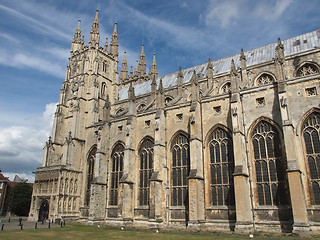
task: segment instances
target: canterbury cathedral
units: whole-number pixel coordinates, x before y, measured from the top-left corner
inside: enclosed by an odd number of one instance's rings
[[[36,169],[29,220],[58,219],[122,226],[236,231],[243,232],[266,231],[320,233],[320,41],[320,29],[285,40],[278,39],[272,44],[248,51],[241,50],[238,54],[185,69],[177,68],[177,72],[158,77],[156,55],[151,56],[153,64],[147,69],[143,44],[137,66],[133,69],[128,66],[125,53],[123,59],[119,59],[117,23],[108,44],[108,39],[100,46],[98,10],[93,22],[88,45],[83,40],[79,22],[72,41],[70,57],[55,114],[52,135],[45,144],[42,166]]]

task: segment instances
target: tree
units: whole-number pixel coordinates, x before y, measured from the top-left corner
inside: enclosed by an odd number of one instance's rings
[[[29,184],[24,182],[22,183],[18,183],[10,190],[9,195],[7,199],[7,206],[9,207],[9,211],[14,214],[18,216],[28,216],[28,215],[30,208],[32,193],[32,186]]]

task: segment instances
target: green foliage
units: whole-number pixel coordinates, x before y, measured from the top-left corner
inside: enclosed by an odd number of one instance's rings
[[[32,187],[30,184],[24,183],[18,183],[11,189],[10,190],[9,195],[7,199],[7,206],[9,207],[9,211],[14,214],[18,216],[28,216],[28,215],[30,208],[32,192]]]

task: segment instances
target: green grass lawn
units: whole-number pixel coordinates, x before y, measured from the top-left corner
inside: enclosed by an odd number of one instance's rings
[[[0,231],[0,240],[21,239],[25,240],[32,239],[37,239],[48,240],[52,239],[56,240],[63,239],[87,239],[91,240],[102,239],[134,239],[141,240],[145,239],[152,240],[167,240],[171,239],[178,240],[193,240],[197,239],[204,240],[209,240],[240,239],[250,239],[248,234],[241,235],[233,233],[220,233],[198,232],[194,233],[183,231],[164,231],[160,229],[160,233],[156,233],[155,230],[140,230],[129,228],[122,230],[119,228],[103,226],[99,227],[97,225],[91,226],[87,226],[83,224],[70,224],[62,228],[58,228],[15,231]],[[302,238],[297,236],[265,234],[260,233],[258,234],[254,234],[254,239],[288,239],[292,240],[305,239],[309,239],[312,237]],[[320,239],[314,236],[312,239]]]

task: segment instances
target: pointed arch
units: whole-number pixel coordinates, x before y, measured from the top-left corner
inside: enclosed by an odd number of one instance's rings
[[[140,142],[138,150],[140,162],[139,163],[139,205],[141,206],[145,206],[149,205],[150,184],[149,181],[153,172],[153,168],[154,152],[153,154],[154,140],[149,136],[145,136]]]
[[[87,156],[86,173],[87,173],[86,182],[86,192],[84,204],[85,206],[89,206],[90,202],[91,190],[91,184],[93,180],[94,176],[94,168],[96,155],[97,149],[97,145],[93,145],[89,150]],[[65,188],[67,188],[66,183],[67,185],[67,178],[66,181]]]
[[[317,109],[312,109],[307,113],[309,114],[304,116],[304,120],[301,125],[301,136],[303,140],[304,144],[305,160],[305,164],[307,165],[309,189],[311,197],[310,197],[312,205],[320,205],[320,184],[319,186],[320,180],[320,111]]]
[[[112,149],[111,157],[110,178],[110,182],[109,187],[110,185],[109,194],[109,205],[114,205],[114,206],[118,205],[118,200],[119,180],[121,179],[123,172],[123,164],[124,152],[125,148],[123,142],[119,141],[114,144],[114,145]]]
[[[316,107],[313,107],[310,109],[305,113],[303,115],[300,119],[300,120],[297,125],[296,130],[296,135],[302,134],[303,128],[303,124],[309,116],[313,113],[320,113],[320,108]]]
[[[223,205],[232,206],[235,204],[234,187],[233,175],[234,171],[234,164],[233,147],[231,131],[230,131],[224,126],[220,124],[217,124],[210,130],[206,140],[210,160],[209,164],[210,174],[210,186],[211,206],[219,206]]]
[[[210,139],[209,138],[212,133],[218,128],[220,128],[227,132],[230,136],[232,136],[232,132],[229,128],[222,124],[218,123],[219,124],[214,125],[207,133],[204,139],[204,141],[206,144],[205,143],[204,147],[208,146],[208,145],[210,141]]]
[[[144,102],[139,103],[136,108],[137,112],[141,112],[144,111],[147,106],[147,103],[143,101]]]
[[[276,80],[276,78],[274,74],[270,72],[260,72],[262,73],[258,74],[254,81],[254,85],[257,86],[261,86],[274,83]]]
[[[309,61],[305,61],[300,64],[299,65],[296,69],[295,74],[296,77],[304,77],[310,75],[319,74],[320,70],[318,69],[320,69],[318,64],[314,62]]]
[[[229,94],[231,91],[231,82],[230,80],[225,82],[224,82],[220,85],[219,90],[219,94]]]
[[[253,168],[256,186],[256,194],[258,203],[260,206],[287,205],[289,197],[287,188],[286,175],[285,176],[286,163],[284,157],[284,151],[282,141],[282,136],[280,128],[270,119],[263,117],[261,117],[254,122],[250,129],[251,148],[253,153]]]
[[[188,182],[187,178],[189,174],[190,168],[190,157],[189,142],[189,138],[187,134],[182,131],[177,131],[173,136],[171,142],[171,154],[172,158],[171,169],[171,206],[188,206]]]

